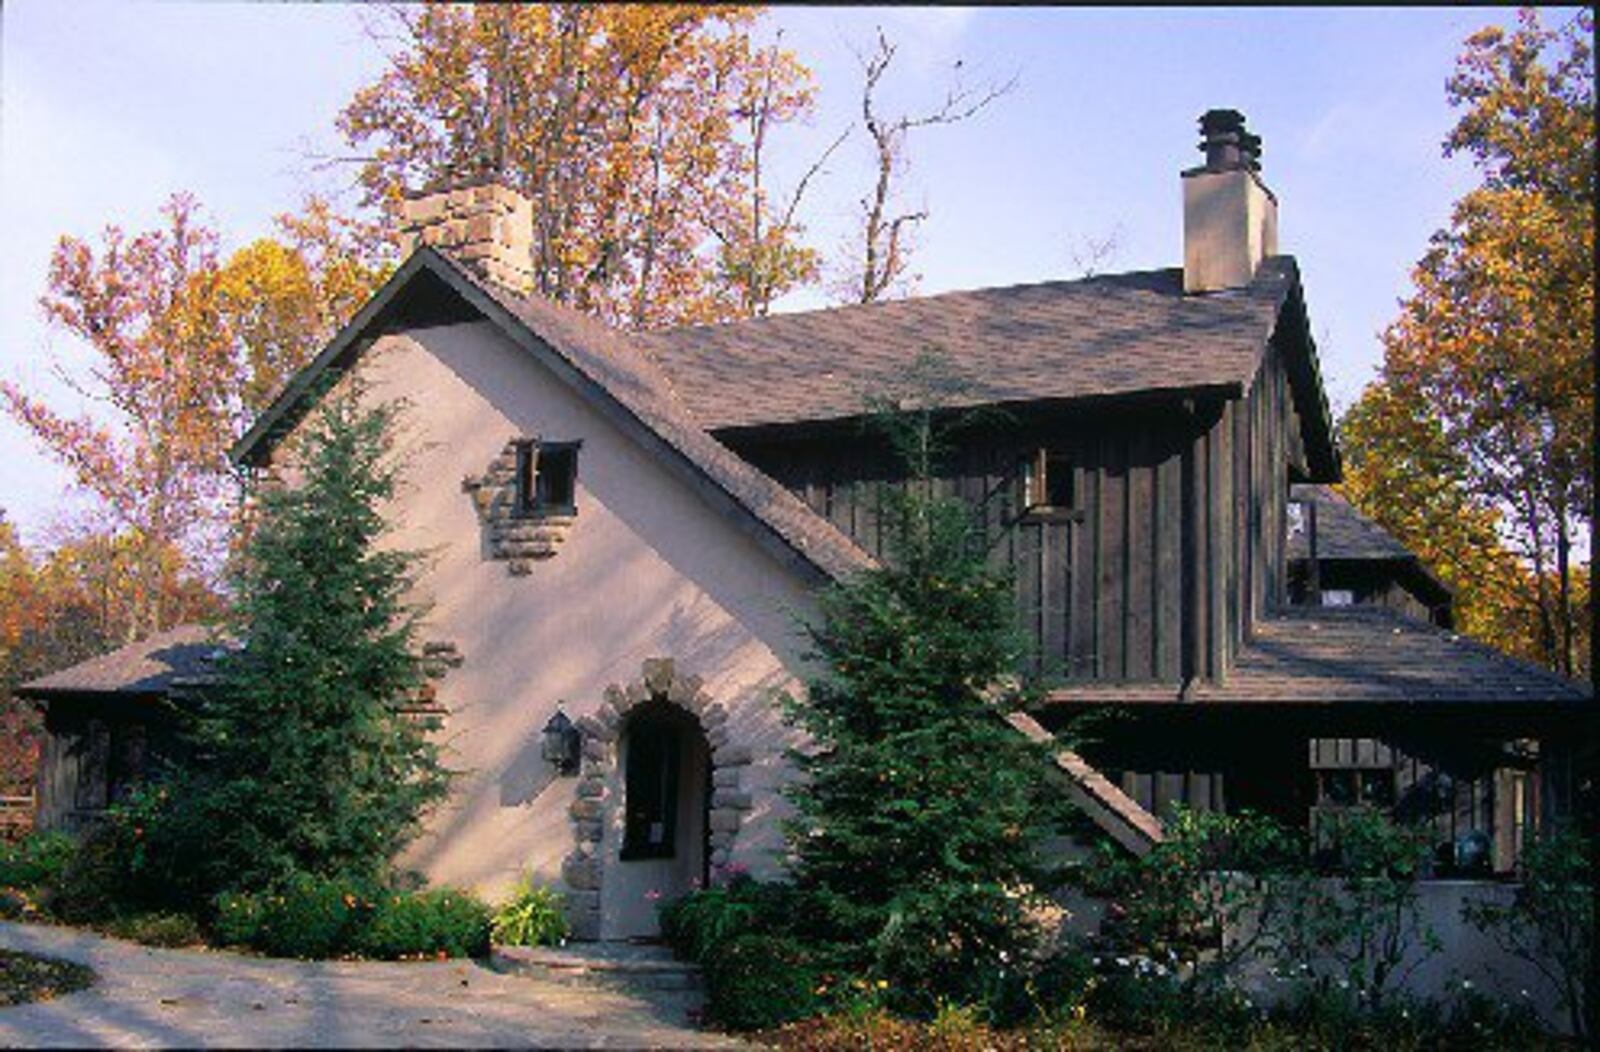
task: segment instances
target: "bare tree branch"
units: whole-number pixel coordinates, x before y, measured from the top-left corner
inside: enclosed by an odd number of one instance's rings
[[[972,117],[1017,86],[1016,75],[1005,82],[976,88],[964,87],[959,80],[960,61],[956,62],[957,77],[939,106],[919,115],[903,114],[889,119],[880,112],[878,90],[899,49],[878,27],[876,50],[869,56],[853,48],[863,73],[861,104],[862,121],[872,141],[876,173],[870,193],[861,200],[862,220],[858,262],[844,284],[847,300],[868,304],[882,298],[904,275],[909,264],[910,240],[914,228],[928,217],[927,209],[895,213],[893,207],[897,175],[903,174],[906,163],[906,139],[911,129],[960,123]]]

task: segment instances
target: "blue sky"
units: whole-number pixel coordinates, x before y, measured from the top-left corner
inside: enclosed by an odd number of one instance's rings
[[[1280,200],[1280,248],[1299,259],[1330,397],[1339,409],[1354,398],[1380,361],[1379,334],[1408,290],[1408,272],[1474,177],[1466,159],[1442,159],[1439,145],[1454,122],[1442,90],[1464,37],[1486,23],[1512,21],[1510,9],[1344,9],[838,8],[775,8],[764,23],[816,70],[821,95],[813,125],[792,130],[778,175],[792,179],[858,112],[860,73],[851,48],[867,49],[879,24],[902,48],[886,84],[885,109],[920,109],[942,98],[958,57],[967,82],[1018,76],[1017,88],[968,124],[913,133],[904,200],[930,210],[914,261],[921,293],[1076,276],[1085,243],[1115,233],[1118,250],[1098,268],[1109,272],[1181,263],[1180,170],[1198,163],[1196,117],[1208,107],[1237,107],[1264,141],[1263,176]],[[366,37],[357,5],[7,1],[0,10],[0,374],[73,404],[50,365],[82,366],[89,358],[68,336],[45,325],[37,305],[52,244],[63,233],[92,238],[106,224],[148,229],[172,190],[194,191],[231,248],[270,231],[271,216],[296,206],[305,188],[338,189],[348,174],[313,171],[305,152],[337,150],[332,118],[357,88],[381,72],[384,57]],[[46,541],[51,523],[82,503],[68,493],[69,480],[10,419],[0,419],[0,505],[31,542]],[[810,238],[824,252],[838,247],[871,174],[859,127],[809,197]],[[778,309],[820,306],[827,298],[813,291],[791,296]]]

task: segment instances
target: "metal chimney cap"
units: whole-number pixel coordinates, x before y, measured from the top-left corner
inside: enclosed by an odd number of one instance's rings
[[[1198,148],[1206,154],[1205,170],[1217,172],[1235,170],[1258,171],[1261,148],[1261,138],[1246,130],[1244,114],[1232,109],[1212,109],[1203,114],[1199,120],[1203,140]]]

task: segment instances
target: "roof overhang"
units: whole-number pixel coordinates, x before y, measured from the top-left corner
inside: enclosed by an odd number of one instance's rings
[[[380,336],[403,327],[484,319],[539,362],[624,433],[660,458],[661,462],[782,563],[812,584],[823,583],[870,564],[871,559],[845,540],[840,558],[810,551],[791,541],[771,522],[730,491],[724,483],[558,350],[555,345],[455,264],[428,245],[417,248],[320,353],[294,376],[279,396],[228,453],[236,465],[252,467],[264,464],[275,446],[307,412],[322,391]],[[714,437],[698,432],[705,441],[716,445]],[[757,471],[740,460],[743,470]]]

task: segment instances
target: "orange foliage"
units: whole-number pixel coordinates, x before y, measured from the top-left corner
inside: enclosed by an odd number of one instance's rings
[[[1545,29],[1534,12],[1524,11],[1514,32],[1490,28],[1471,36],[1448,88],[1451,101],[1467,108],[1445,148],[1474,155],[1484,182],[1457,203],[1449,230],[1439,232],[1413,274],[1416,290],[1384,337],[1382,379],[1347,416],[1351,499],[1421,553],[1432,551],[1443,576],[1457,588],[1470,626],[1484,637],[1571,675],[1581,671],[1586,652],[1588,571],[1575,544],[1594,524],[1594,260],[1595,144],[1592,15],[1582,11],[1560,30]]]
[[[532,200],[535,291],[618,324],[635,328],[716,320],[758,312],[786,289],[816,276],[816,255],[797,243],[801,230],[792,208],[803,188],[781,201],[763,182],[761,152],[775,127],[811,112],[813,90],[809,71],[785,50],[755,47],[749,36],[754,10],[736,6],[535,4],[466,6],[433,4],[391,10],[395,49],[388,72],[354,94],[337,121],[351,147],[365,151],[358,174],[368,202],[393,210],[404,193],[469,176],[495,173]]]
[[[109,412],[68,415],[13,382],[0,381],[0,401],[95,499],[118,548],[120,600],[130,607],[124,634],[132,638],[169,626],[174,615],[165,597],[189,566],[210,577],[220,564],[235,491],[226,452],[249,421],[387,273],[383,242],[313,198],[302,213],[278,218],[283,240],[261,238],[224,261],[218,258],[218,235],[203,223],[194,197],[176,193],[163,209],[164,227],[131,236],[114,225],[104,229],[98,250],[76,237],[62,236],[52,257],[43,309],[55,324],[88,346],[96,360],[83,374],[57,371],[85,399]]]

